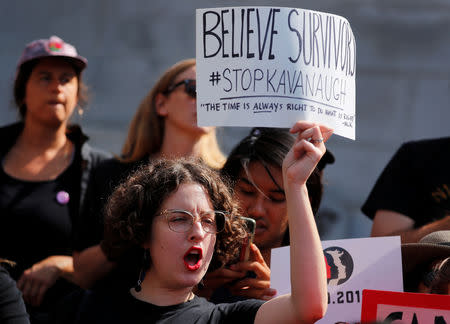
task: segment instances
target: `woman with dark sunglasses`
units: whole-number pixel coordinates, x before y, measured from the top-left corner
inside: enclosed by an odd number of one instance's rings
[[[126,141],[122,151],[122,161],[129,162],[135,162],[146,156],[174,158],[185,156],[192,156],[199,157],[210,166],[217,169],[223,166],[225,158],[218,146],[214,127],[198,127],[196,109],[196,70],[195,59],[188,59],[179,62],[167,70],[158,81],[153,88],[142,101],[131,123]]]
[[[126,269],[110,271],[117,266],[114,258],[106,259],[106,253],[110,248],[106,243],[99,244],[103,238],[103,209],[109,196],[118,183],[139,166],[157,158],[176,158],[190,156],[199,158],[212,168],[219,169],[225,163],[225,158],[219,148],[214,127],[198,127],[196,111],[196,70],[195,59],[187,59],[177,63],[168,69],[160,78],[142,101],[135,114],[130,125],[129,131],[120,157],[106,161],[95,169],[90,181],[88,199],[81,216],[81,221],[75,229],[74,264],[76,275],[83,287],[91,289],[94,283],[96,287],[107,288],[110,282],[114,281],[116,286],[123,276],[116,280],[116,274]]]

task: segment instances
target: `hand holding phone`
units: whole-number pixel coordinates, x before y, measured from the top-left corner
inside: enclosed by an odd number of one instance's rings
[[[250,250],[250,246],[253,242],[256,226],[256,222],[254,219],[246,217],[241,216],[240,218],[244,220],[246,225],[246,227],[248,234],[246,238],[244,240],[240,250],[239,260],[240,262],[249,260]]]
[[[230,269],[241,272],[245,271],[246,275],[245,277],[230,283],[229,287],[230,291],[233,295],[266,300],[273,298],[276,294],[276,290],[270,287],[270,269],[267,265],[261,253],[255,244],[249,244],[250,252],[250,260],[245,262],[239,262],[230,266]]]

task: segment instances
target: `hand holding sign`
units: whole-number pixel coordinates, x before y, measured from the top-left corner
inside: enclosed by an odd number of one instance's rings
[[[290,130],[291,133],[298,133],[295,143],[284,159],[283,164],[283,175],[285,176],[284,183],[297,182],[305,184],[311,173],[326,150],[324,144],[332,134],[333,130],[323,125],[319,125],[312,122],[302,121],[298,121]]]

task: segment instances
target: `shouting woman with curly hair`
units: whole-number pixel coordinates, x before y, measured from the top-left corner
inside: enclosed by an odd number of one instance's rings
[[[138,255],[138,259],[129,264],[137,270],[134,287],[123,293],[113,294],[91,293],[84,299],[76,317],[75,323],[229,323],[235,321],[241,323],[313,323],[324,315],[327,303],[326,275],[322,249],[306,187],[306,181],[325,151],[324,143],[329,137],[329,129],[309,122],[297,122],[290,131],[298,135],[283,163],[283,172],[291,241],[291,294],[280,296],[267,301],[250,299],[233,303],[216,305],[196,296],[193,291],[208,271],[227,263],[235,255],[245,231],[236,206],[228,189],[217,173],[198,161],[184,159],[176,160],[159,160],[140,168],[115,190],[107,204],[105,240],[108,246],[107,252],[118,258],[124,255]]]
[[[117,185],[139,166],[159,158],[176,158],[189,156],[199,158],[210,167],[217,169],[222,168],[225,158],[218,145],[215,127],[201,127],[197,125],[196,100],[196,59],[185,59],[168,68],[161,76],[143,99],[131,121],[126,141],[123,147],[121,156],[106,161],[96,168],[90,178],[88,197],[74,232],[74,262],[75,276],[82,288],[104,289],[112,283],[119,284],[121,271],[115,259],[106,258],[107,253],[106,245],[101,242],[103,238],[103,223],[104,209],[107,199]]]

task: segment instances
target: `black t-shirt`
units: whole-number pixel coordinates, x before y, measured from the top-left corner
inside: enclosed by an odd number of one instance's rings
[[[11,278],[6,270],[0,265],[0,323],[5,324],[26,324],[30,323],[28,315],[26,312],[25,305],[23,301],[22,296],[16,285],[16,282]]]
[[[15,262],[17,266],[8,268],[12,278],[17,281],[23,272],[36,263],[52,255],[72,255],[72,225],[79,212],[80,188],[80,154],[74,154],[75,158],[66,170],[61,173],[56,179],[47,181],[25,181],[14,178],[5,173],[3,167],[0,167],[0,258],[4,258]],[[45,294],[43,302],[38,311],[44,311],[49,309],[64,296],[78,288],[61,277]],[[68,193],[68,202],[59,197],[63,192]],[[29,312],[35,313],[35,309],[28,308]]]
[[[20,180],[10,176],[4,172],[3,167],[0,168],[0,256],[18,263],[12,272],[12,276],[16,281],[22,272],[37,262],[51,255],[71,255],[72,247],[71,239],[72,231],[72,224],[78,213],[80,189],[79,183],[80,175],[79,161],[76,157],[65,171],[61,173],[56,179],[47,181],[28,181]],[[62,199],[66,193],[66,200]]]
[[[114,158],[102,161],[91,171],[87,193],[84,206],[79,219],[74,228],[74,250],[81,251],[89,247],[99,244],[103,237],[104,229],[104,221],[103,223],[104,209],[109,197],[117,186],[128,177],[131,173],[148,160],[147,157],[137,162],[131,163],[124,163]]]
[[[450,137],[410,142],[403,144],[390,161],[380,176],[366,201],[362,207],[362,212],[372,219],[374,218],[376,211],[381,209],[390,210],[406,215],[415,221],[414,227],[417,228],[442,218],[447,214],[450,214],[450,171],[449,167],[450,153]]]
[[[72,223],[78,212],[79,192],[79,169],[73,161],[69,167],[54,180],[44,181],[26,181],[17,179],[6,174],[1,166],[0,171],[0,256],[18,263],[11,274],[16,281],[24,270],[51,255],[71,255],[71,241]],[[68,201],[62,200],[67,192]]]
[[[253,323],[256,314],[259,308],[264,302],[260,300],[251,299],[234,303],[226,304],[214,304],[201,297],[195,297],[191,300],[185,303],[169,306],[158,306],[135,299],[129,292],[114,298],[110,295],[106,296],[101,294],[91,292],[84,298],[74,323],[93,324],[103,323],[114,324],[124,323],[131,324],[143,324],[156,323],[160,324],[179,323],[185,324],[194,323],[198,324],[215,323]]]
[[[83,209],[78,221],[74,227],[74,251],[81,251],[89,247],[99,244],[103,238],[104,228],[104,209],[109,198],[115,188],[131,174],[135,170],[149,161],[147,156],[142,159],[133,163],[124,163],[114,158],[102,161],[92,170],[89,181],[89,184]],[[118,290],[127,290],[135,285],[139,274],[139,270],[136,266],[141,259],[142,255],[137,253],[140,251],[130,251],[124,258],[112,271],[103,278],[96,282],[93,289],[105,291]]]

